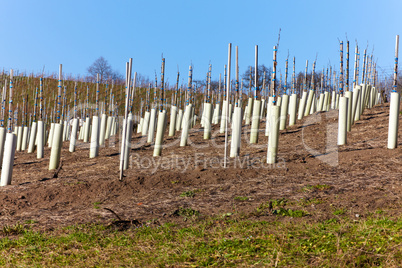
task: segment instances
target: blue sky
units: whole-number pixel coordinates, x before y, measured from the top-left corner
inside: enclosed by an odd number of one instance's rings
[[[398,0],[379,1],[369,0],[330,1],[294,0],[271,1],[267,0],[232,1],[222,0],[173,0],[169,1],[87,0],[35,0],[3,0],[0,4],[0,68],[39,73],[45,68],[45,72],[56,73],[58,69],[58,64],[62,63],[64,73],[75,75],[85,75],[87,67],[96,59],[101,56],[105,57],[113,67],[121,73],[125,73],[125,63],[131,56],[133,60],[133,70],[153,80],[155,70],[159,77],[162,53],[166,60],[166,77],[171,84],[175,83],[178,67],[181,73],[181,81],[186,82],[189,64],[193,63],[195,79],[204,79],[210,62],[212,66],[212,78],[217,79],[227,61],[228,42],[239,47],[240,74],[244,72],[248,66],[254,64],[254,46],[259,45],[259,63],[272,67],[272,48],[277,43],[279,27],[282,29],[278,54],[278,68],[284,73],[285,60],[288,54],[290,58],[296,57],[296,71],[304,71],[305,60],[310,60],[309,71],[312,67],[312,63],[317,55],[317,69],[327,67],[329,63],[339,69],[339,40],[346,41],[346,33],[351,45],[351,59],[353,59],[355,40],[358,41],[361,51],[368,46],[368,52],[373,52],[381,73],[392,74],[394,59],[395,35],[401,34],[402,24],[400,19],[402,10],[402,1]]]

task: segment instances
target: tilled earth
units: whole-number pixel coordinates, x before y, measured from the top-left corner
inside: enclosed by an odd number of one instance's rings
[[[286,208],[305,211],[304,221],[319,222],[338,217],[364,218],[377,211],[385,211],[390,215],[401,216],[402,200],[402,128],[400,123],[398,149],[387,150],[389,104],[382,104],[370,109],[366,109],[360,120],[355,123],[348,135],[347,145],[337,146],[337,112],[318,113],[309,116],[281,132],[279,141],[278,164],[266,165],[267,141],[265,134],[265,121],[261,122],[258,144],[249,144],[249,127],[243,125],[240,158],[230,158],[224,169],[224,134],[219,134],[219,126],[214,126],[211,140],[203,140],[203,129],[197,124],[191,132],[188,146],[180,147],[180,132],[173,137],[165,137],[162,157],[153,157],[153,146],[138,134],[133,134],[129,169],[125,170],[123,180],[119,181],[119,138],[112,138],[100,149],[98,157],[89,159],[89,145],[80,141],[74,154],[68,151],[69,141],[63,143],[61,168],[58,172],[48,170],[50,149],[45,148],[45,158],[37,160],[36,153],[16,152],[12,185],[0,188],[0,216],[1,226],[30,221],[36,229],[53,229],[59,226],[95,222],[108,224],[118,219],[146,223],[183,222],[188,218],[180,216],[182,211],[199,211],[199,217],[218,216],[238,216],[264,220],[297,221],[301,218],[279,217],[263,205],[276,200],[286,200]]]

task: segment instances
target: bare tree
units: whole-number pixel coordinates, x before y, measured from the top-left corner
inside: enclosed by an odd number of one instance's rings
[[[267,67],[264,65],[258,65],[258,89],[261,90],[262,88],[264,75],[264,71],[266,75],[265,80],[267,86],[268,84],[271,79],[272,69]],[[250,66],[248,66],[245,72],[242,76],[245,88],[249,88],[250,78],[250,74],[251,76],[251,82],[252,86],[256,86],[254,84],[254,74],[255,76],[254,68],[252,65],[250,70]]]
[[[99,74],[100,76],[100,81],[101,83],[107,80],[119,80],[123,79],[123,76],[117,72],[113,71],[112,67],[111,66],[105,58],[101,56],[97,59],[95,61],[92,65],[88,67],[87,71],[89,75],[92,79],[96,79],[96,75]]]

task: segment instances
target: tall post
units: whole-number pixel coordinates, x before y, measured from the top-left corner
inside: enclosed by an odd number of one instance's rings
[[[256,101],[257,99],[258,83],[258,45],[256,45],[255,48],[255,69],[254,86],[254,97]]]
[[[125,106],[124,121],[122,135],[122,144],[120,158],[120,171],[119,180],[122,180],[123,176],[124,163],[124,159],[126,147],[126,139],[128,112],[129,107],[130,89],[130,85],[132,66],[132,58],[130,58],[128,63],[126,63],[126,88],[125,86],[126,94]]]
[[[340,44],[340,66],[339,83],[339,92],[342,97],[344,92],[343,87],[343,41],[341,41]]]
[[[12,127],[13,110],[12,111],[13,105],[12,107],[13,101],[13,69],[10,70],[10,75],[9,92],[9,111],[8,126],[8,130],[7,132],[11,134],[13,125]]]
[[[242,93],[239,94],[239,70],[238,53],[238,46],[235,47],[236,51],[236,64],[235,62],[236,73],[235,90],[236,90],[235,105],[237,108],[240,104],[239,103],[240,94]]]
[[[272,71],[271,86],[271,91],[273,99],[273,104],[275,105],[277,101],[276,86],[276,75],[277,57],[277,48],[275,45],[273,48],[273,67]]]
[[[292,94],[296,93],[295,92],[295,83],[296,79],[295,70],[295,57],[293,57],[293,73],[292,88]]]
[[[288,71],[288,57],[285,62],[285,74],[284,89],[284,94],[287,94],[287,87]]]
[[[61,124],[61,110],[60,112],[61,106],[61,98],[62,82],[61,77],[62,79],[62,64],[60,64],[59,67],[59,74],[58,87],[57,104],[57,122],[60,122]]]
[[[357,67],[358,69],[358,46],[356,43],[355,54],[354,71],[353,86],[353,90],[357,85],[357,81],[358,71]]]
[[[392,92],[397,92],[397,80],[398,62],[399,44],[399,35],[396,35],[395,53],[394,73],[393,82],[393,87]]]
[[[226,110],[227,112],[225,120],[226,121],[225,126],[225,140],[224,159],[224,168],[228,167],[227,166],[227,157],[228,137],[228,122],[229,102],[230,84],[231,66],[231,53],[232,45],[233,44],[229,43],[228,48],[228,71],[226,83],[227,87],[226,88]]]
[[[349,41],[347,41],[346,56],[346,72],[345,85],[346,91],[350,91],[349,88]]]
[[[365,77],[366,61],[366,51],[367,49],[364,50],[363,61],[363,65],[362,74],[362,78],[361,82],[364,83],[365,83]]]
[[[161,71],[161,81],[160,98],[160,112],[164,111],[163,110],[164,94],[164,87],[165,87],[164,83],[165,67],[165,58],[162,58]]]
[[[307,78],[308,64],[308,60],[306,60],[305,75],[304,80],[304,84],[303,91],[307,92]]]

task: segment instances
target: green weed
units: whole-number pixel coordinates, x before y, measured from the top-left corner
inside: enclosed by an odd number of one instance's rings
[[[304,192],[309,192],[315,190],[324,191],[322,190],[327,190],[331,188],[331,186],[324,184],[318,184],[316,185],[308,185],[303,187],[302,190]]]
[[[93,205],[95,209],[100,209],[100,206],[99,205],[103,202],[94,202]]]
[[[274,221],[236,220],[227,217],[208,218],[182,226],[170,223],[152,227],[146,225],[140,228],[132,228],[122,231],[114,231],[103,225],[79,225],[47,231],[22,230],[22,226],[10,228],[20,230],[14,239],[6,237],[0,238],[0,266],[15,267],[97,267],[101,266],[120,267],[169,267],[173,266],[198,267],[212,266],[221,267],[255,266],[262,267],[311,267],[313,262],[316,267],[381,267],[398,266],[402,261],[402,253],[400,249],[402,242],[402,218],[391,218],[376,214],[375,217],[367,218],[357,222],[346,219],[331,219],[321,223],[310,223],[303,220],[286,223]],[[194,210],[181,208],[180,213],[187,215],[195,215]]]
[[[346,210],[343,208],[338,208],[340,209],[336,209],[333,213],[333,215],[341,215],[345,214]]]
[[[242,201],[248,201],[249,199],[249,197],[243,196],[237,196],[233,199],[235,200]]]
[[[3,234],[8,235],[15,235],[22,234],[26,231],[23,225],[22,226],[19,222],[13,225],[7,225],[3,226],[2,231]]]

